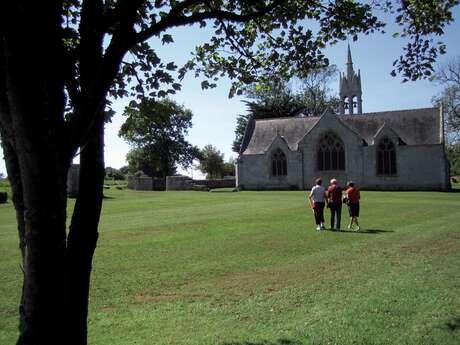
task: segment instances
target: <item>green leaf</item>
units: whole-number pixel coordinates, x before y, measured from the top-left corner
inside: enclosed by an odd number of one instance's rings
[[[169,34],[164,34],[162,37],[162,42],[163,46],[165,44],[173,43],[174,42],[173,37]]]
[[[174,62],[170,62],[166,65],[166,69],[170,71],[174,71],[173,70],[177,69],[177,64],[176,66]]]

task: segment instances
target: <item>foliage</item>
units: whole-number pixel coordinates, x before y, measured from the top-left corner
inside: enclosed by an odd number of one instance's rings
[[[236,163],[234,158],[232,157],[231,157],[228,162],[224,162],[223,169],[223,176],[234,176],[236,175],[235,170],[235,165]]]
[[[234,132],[235,134],[235,138],[232,144],[232,151],[236,153],[240,153],[241,144],[243,139],[246,128],[248,123],[250,119],[250,113],[245,113],[247,114],[239,114],[237,117],[237,122],[236,127]]]
[[[446,148],[446,152],[447,158],[450,164],[450,175],[453,176],[460,176],[460,142],[455,142],[457,143],[447,144]]]
[[[105,170],[105,178],[108,179],[118,180],[122,180],[126,179],[126,175],[120,170],[122,169],[117,169],[110,167],[106,167]]]
[[[438,104],[442,102],[445,120],[445,126],[448,142],[459,142],[460,138],[460,56],[457,56],[455,59],[444,65],[439,66],[435,75],[435,81],[443,86],[443,90],[440,94],[433,98],[433,103]]]
[[[138,1],[124,7],[133,15],[136,30],[127,42],[130,58],[122,61],[111,92],[111,96],[163,97],[181,90],[181,81],[187,72],[193,71],[196,77],[202,77],[202,89],[215,87],[217,79],[225,75],[234,80],[229,95],[241,94],[249,83],[257,82],[267,83],[275,75],[288,79],[296,76],[305,77],[310,71],[328,64],[328,60],[322,52],[326,46],[351,37],[356,41],[360,33],[368,34],[384,30],[385,23],[373,13],[372,8],[381,9],[392,16],[401,29],[393,35],[405,38],[407,42],[403,54],[394,62],[395,68],[393,74],[402,73],[404,80],[413,80],[430,76],[433,70],[432,66],[438,54],[443,54],[447,48],[442,42],[433,40],[433,36],[442,36],[445,26],[453,21],[452,10],[459,0],[388,1],[373,0],[371,4],[348,0],[335,2],[294,0],[222,1],[174,1],[163,0],[154,2]],[[175,44],[169,28],[199,24],[201,28],[209,27],[213,34],[209,42],[195,48],[190,60],[183,66],[177,66],[174,61],[164,61],[146,40],[154,36],[161,45]],[[79,43],[78,24],[82,16],[79,0],[65,3],[66,25],[64,41],[72,56]],[[100,9],[107,22],[107,37],[116,38],[120,31],[112,27],[120,18],[123,4],[118,1],[106,1]],[[307,24],[313,20],[320,25],[316,31]]]
[[[5,179],[0,179],[0,192],[7,192],[9,196],[10,194],[11,196],[11,190],[9,181],[6,177]]]
[[[190,192],[146,193],[112,188],[105,191],[104,214],[100,225],[103,238],[99,243],[92,282],[89,339],[92,345],[151,345],[154,337],[156,344],[219,345],[311,345],[316,344],[373,345],[457,345],[459,334],[454,327],[460,304],[458,296],[460,244],[457,221],[460,199],[459,193],[414,192],[362,192],[361,216],[365,233],[333,232],[315,233],[312,212],[305,207],[305,192],[264,192],[214,193]],[[2,265],[0,279],[0,344],[14,344],[17,331],[15,313],[20,292],[19,255],[17,250],[14,213],[11,204],[0,206],[0,261]]]
[[[273,78],[268,84],[258,84],[248,89],[246,96],[253,101],[245,101],[249,113],[256,119],[263,118],[270,118],[284,116],[289,117],[299,115],[303,110],[303,106],[300,98],[286,81]]]
[[[404,53],[392,64],[396,67],[392,72],[393,77],[399,72],[403,77],[403,82],[425,78],[432,76],[434,71],[433,65],[439,54],[444,54],[446,50],[445,44],[438,40],[434,41],[434,37],[443,35],[446,24],[453,22],[453,18],[451,9],[460,2],[457,0],[409,0],[397,2],[384,0],[380,5],[388,12],[396,15],[396,23],[401,27],[401,31],[393,34],[394,37],[398,37],[409,38],[409,41],[403,49]]]
[[[144,148],[133,148],[127,153],[126,158],[128,164],[128,168],[129,174],[133,175],[134,174],[140,171],[144,173],[149,176],[155,176],[156,171],[155,168],[156,161],[153,165],[149,158],[148,152],[144,152]],[[173,175],[175,172],[175,168],[172,171]]]
[[[129,173],[129,167],[127,166],[123,166],[119,169],[118,169],[120,172],[121,173],[125,176],[127,176]]]
[[[149,176],[162,177],[175,174],[177,164],[185,168],[189,167],[198,154],[198,149],[190,144],[185,138],[192,125],[192,112],[169,99],[158,101],[144,98],[139,103],[133,102],[126,108],[124,114],[127,118],[118,134],[134,147],[127,155],[129,170],[134,171],[141,170]]]
[[[220,152],[217,148],[209,144],[200,151],[198,168],[201,172],[206,174],[207,179],[222,178],[224,174],[225,165],[224,164],[224,154]]]
[[[302,112],[304,116],[318,116],[323,114],[328,109],[337,113],[339,108],[339,98],[335,95],[332,94],[332,90],[330,88],[330,84],[335,81],[339,72],[336,65],[330,65],[323,68],[313,70],[309,73],[299,80],[300,85],[299,86],[300,91],[297,96],[302,107]]]
[[[235,139],[232,146],[233,151],[239,153],[242,141],[247,124],[250,118],[256,119],[286,117],[301,116],[318,116],[323,114],[328,108],[332,111],[338,111],[339,99],[331,95],[331,91],[329,87],[330,82],[335,79],[338,72],[336,65],[329,65],[331,66],[313,69],[302,78],[296,80],[298,85],[293,85],[295,81],[288,82],[274,76],[268,83],[254,85],[246,91],[246,95],[253,101],[245,101],[247,108],[247,113],[238,115],[237,120],[237,125],[235,129]]]

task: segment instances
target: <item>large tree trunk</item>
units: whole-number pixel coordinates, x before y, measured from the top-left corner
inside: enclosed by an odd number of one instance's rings
[[[16,192],[22,194],[22,198],[18,197],[18,202],[24,202],[17,208],[18,216],[24,225],[23,248],[24,257],[23,262],[24,275],[19,345],[64,344],[64,325],[66,321],[65,305],[67,288],[65,271],[66,235],[66,179],[70,158],[64,147],[62,127],[63,123],[64,100],[61,53],[62,45],[60,29],[61,13],[62,9],[57,2],[31,2],[24,4],[18,1],[7,3],[8,17],[3,17],[3,48],[6,78],[8,121],[1,121],[14,138],[11,142],[11,152],[8,156],[8,166],[14,170],[13,175]]]
[[[37,154],[31,154],[21,166],[21,173],[24,189],[25,246],[23,304],[24,316],[21,338],[24,345],[35,344],[62,344],[65,319],[66,284],[65,263],[66,241],[66,232],[65,223],[66,215],[65,184],[66,168],[40,157],[36,159]],[[25,155],[20,149],[20,154]]]
[[[100,29],[103,1],[83,1],[79,66],[78,71],[80,82],[75,88],[67,88],[75,114],[68,122],[64,118],[65,97],[64,92],[65,78],[70,79],[79,77],[69,73],[68,58],[62,37],[62,1],[40,1],[18,0],[0,2],[0,123],[14,140],[3,142],[18,220],[20,244],[23,259],[24,279],[20,310],[21,316],[18,345],[83,345],[87,343],[87,327],[88,299],[92,259],[98,236],[97,231],[102,202],[102,190],[104,174],[103,145],[103,104],[108,90],[118,70],[122,58],[128,49],[123,29],[117,35],[116,43],[107,48],[109,57],[102,60],[104,34]],[[76,203],[68,236],[66,232],[66,218],[67,196],[66,180],[73,153],[81,145],[80,191]],[[121,23],[131,33],[137,7],[128,6],[130,19]]]
[[[104,147],[103,143],[104,133],[104,125],[101,118],[95,125],[90,134],[90,139],[81,151],[80,162],[80,176],[79,191],[73,214],[68,238],[67,257],[69,290],[68,311],[68,345],[85,345],[87,341],[87,328],[88,300],[90,284],[90,275],[92,267],[92,259],[98,236],[98,228],[103,196],[103,184],[105,172],[104,165]]]
[[[46,141],[29,135],[23,138],[35,139],[32,152],[25,152],[20,145],[15,146],[2,139],[17,216],[21,251],[23,255],[24,283],[20,307],[20,334],[17,345],[66,344],[83,345],[87,343],[87,321],[91,266],[98,235],[98,227],[103,195],[102,191],[104,175],[103,136],[103,123],[101,115],[92,130],[87,144],[82,148],[80,160],[80,187],[66,244],[66,180],[69,163],[53,160],[54,155],[47,154],[52,150]],[[29,140],[21,139],[19,143],[27,142]]]

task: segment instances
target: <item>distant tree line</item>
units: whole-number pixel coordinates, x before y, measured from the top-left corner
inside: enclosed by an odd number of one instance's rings
[[[192,126],[193,113],[189,110],[170,99],[164,99],[159,101],[141,96],[140,101],[133,101],[125,108],[124,115],[126,119],[119,132],[119,136],[126,140],[132,148],[127,155],[128,166],[122,172],[112,168],[106,168],[106,177],[114,179],[121,179],[128,174],[133,174],[140,171],[152,177],[164,178],[176,174],[178,166],[186,169],[192,166],[194,161],[198,161],[198,169],[207,175],[207,178],[222,178],[223,176],[235,174],[234,161],[224,162],[224,155],[216,148],[211,145],[206,145],[202,150],[191,144],[185,139],[188,131]]]
[[[126,179],[129,172],[127,166],[124,166],[119,169],[114,168],[110,167],[106,167],[105,170],[105,179],[116,180],[124,180]]]
[[[217,148],[209,144],[204,147],[200,152],[199,163],[197,166],[200,171],[205,174],[207,179],[223,178],[225,176],[235,176],[235,162],[233,158],[232,158],[227,162],[224,161],[224,154],[220,152]]]
[[[178,165],[186,168],[192,165],[193,160],[199,157],[199,149],[188,142],[185,137],[192,125],[193,113],[188,109],[167,98],[159,101],[150,98],[142,97],[138,102],[132,101],[129,106],[125,108],[124,115],[126,119],[119,132],[119,136],[126,140],[132,147],[127,156],[128,168],[131,172],[141,170],[149,176],[162,178],[175,174]]]

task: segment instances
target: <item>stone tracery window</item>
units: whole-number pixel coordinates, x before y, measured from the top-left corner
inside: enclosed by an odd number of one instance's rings
[[[379,142],[377,149],[377,175],[396,175],[397,170],[396,167],[396,148],[393,142],[389,138],[385,137]]]
[[[282,150],[278,148],[273,154],[271,158],[272,164],[272,175],[275,176],[286,176],[287,174],[287,163],[286,156]]]
[[[320,140],[318,144],[317,155],[317,168],[319,171],[336,170],[345,170],[345,152],[344,145],[342,141],[338,136],[331,132],[327,132]]]

